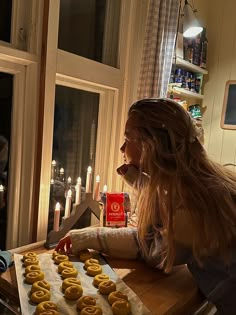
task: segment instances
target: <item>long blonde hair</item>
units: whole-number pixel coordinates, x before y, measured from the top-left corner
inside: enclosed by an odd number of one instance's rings
[[[173,220],[178,208],[184,209],[190,218],[193,227],[192,234],[192,253],[200,265],[204,256],[216,254],[225,260],[235,238],[236,206],[236,175],[208,158],[204,149],[196,137],[194,125],[188,113],[176,102],[166,99],[144,99],[135,103],[130,107],[128,117],[136,121],[137,128],[136,132],[142,147],[142,153],[140,165],[141,170],[149,175],[149,181],[139,187],[138,206],[139,210],[138,231],[143,250],[147,252],[145,237],[150,227],[157,230],[161,227],[167,231],[167,246],[163,252],[166,271],[172,267],[175,257],[174,227]]]

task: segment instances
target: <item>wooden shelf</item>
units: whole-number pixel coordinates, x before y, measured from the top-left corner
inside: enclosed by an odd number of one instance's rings
[[[193,98],[200,99],[202,100],[204,97],[204,95],[194,92],[192,92],[186,89],[175,86],[174,85],[176,84],[169,84],[169,93],[174,92],[172,93],[182,95],[184,96]]]
[[[178,57],[177,56],[176,61],[176,63],[174,58],[173,62],[173,66],[175,64],[178,66],[180,66],[185,69],[189,70],[193,72],[199,73],[204,75],[208,74],[208,71],[207,70],[193,64],[185,60]]]

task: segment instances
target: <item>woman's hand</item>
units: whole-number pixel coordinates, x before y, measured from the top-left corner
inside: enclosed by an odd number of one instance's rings
[[[68,254],[72,253],[71,252],[71,247],[72,247],[70,235],[69,234],[65,234],[67,235],[61,239],[57,245],[55,249],[55,251],[64,251]]]
[[[121,165],[121,166],[116,169],[118,170],[116,170],[119,175],[125,175],[125,174],[127,171],[129,166],[127,165],[129,164],[125,164]]]

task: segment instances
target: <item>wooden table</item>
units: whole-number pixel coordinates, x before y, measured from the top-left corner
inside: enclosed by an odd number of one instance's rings
[[[136,293],[153,315],[191,315],[199,306],[203,300],[191,275],[186,266],[182,265],[182,266],[175,267],[170,275],[164,275],[161,271],[147,267],[143,262],[113,259],[109,258],[108,261],[110,265],[124,282]],[[19,306],[19,299],[14,264],[4,273],[0,275],[0,294],[8,298],[14,305]],[[37,243],[15,249],[10,252],[15,253],[22,253],[34,250],[37,254],[48,251],[43,246],[42,242]]]

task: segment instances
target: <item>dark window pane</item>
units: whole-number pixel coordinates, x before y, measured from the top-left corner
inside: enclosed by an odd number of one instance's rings
[[[9,154],[11,134],[11,124],[12,104],[13,82],[13,76],[5,73],[0,72],[0,249],[5,249],[6,236],[7,216],[7,190],[9,162]]]
[[[78,177],[82,178],[82,195],[85,189],[87,169],[90,165],[94,170],[96,139],[98,118],[99,98],[99,94],[61,86],[56,86],[54,125],[53,144],[52,160],[56,161],[56,165],[53,169],[50,195],[49,218],[48,231],[53,230],[53,224],[54,210],[57,202],[60,202],[61,217],[64,216],[65,200],[65,195],[70,185],[72,190],[72,202],[75,202],[75,185]],[[85,213],[86,219],[86,225],[90,222],[90,218]],[[66,184],[69,177],[71,178],[71,185]],[[63,169],[64,173],[59,171]]]
[[[110,1],[106,0],[60,0],[60,12],[58,48],[81,56],[90,59],[115,67],[117,67],[119,27],[120,11],[120,0],[114,0]]]
[[[12,0],[1,0],[0,3],[0,39],[1,41],[10,42],[11,36],[11,23],[12,5]]]

